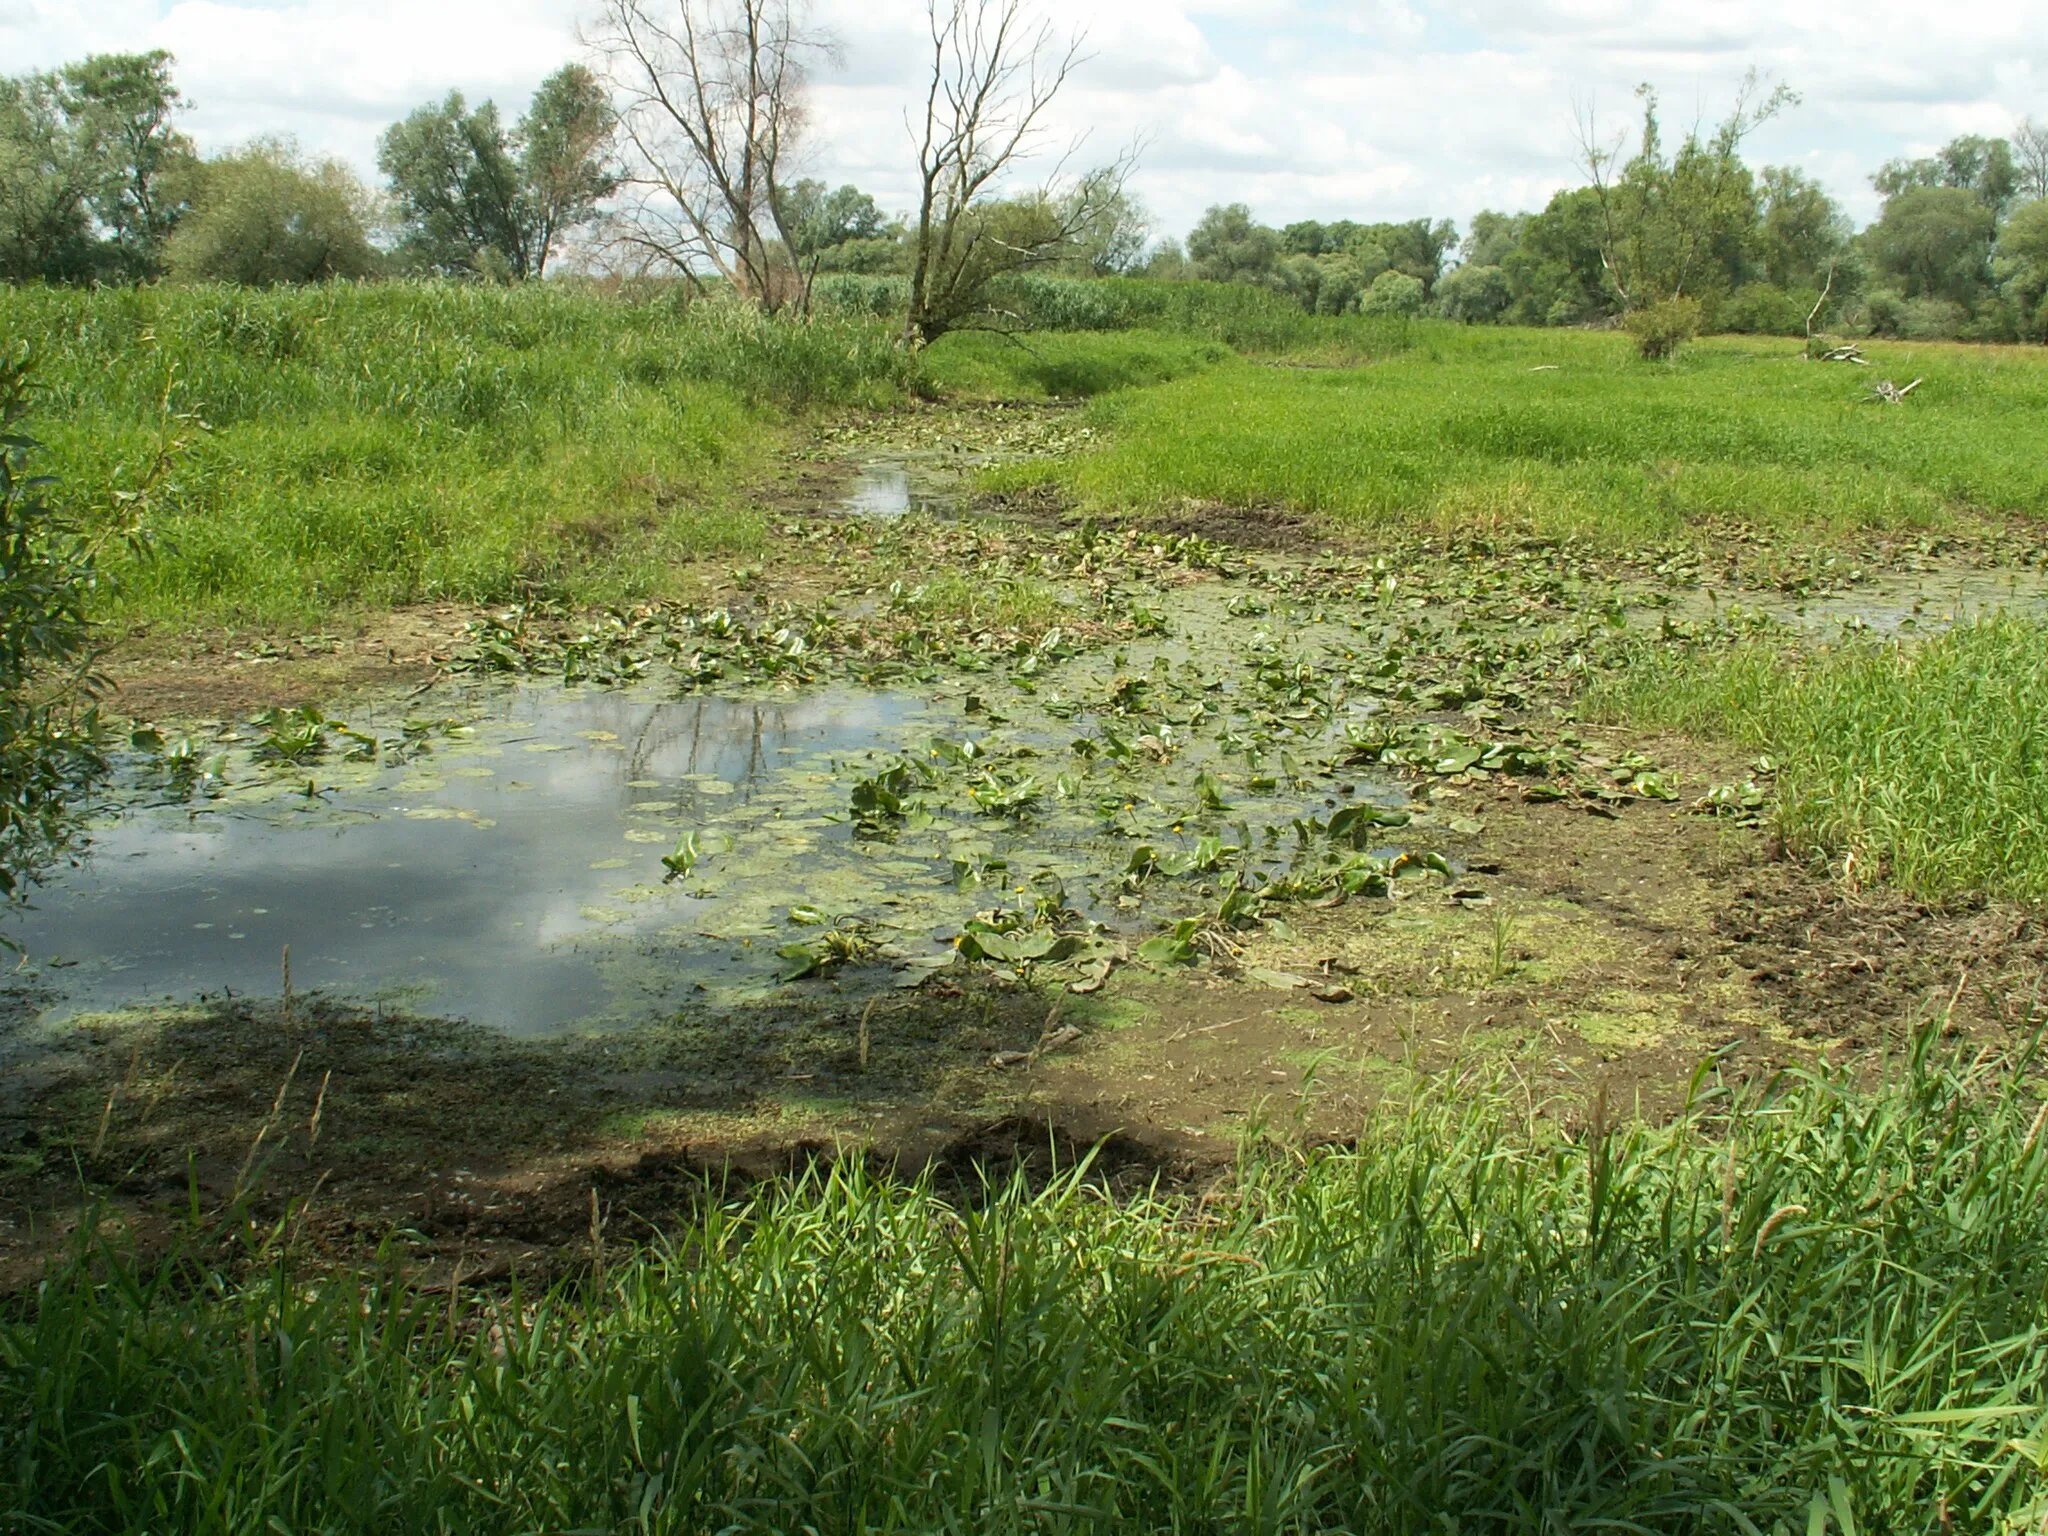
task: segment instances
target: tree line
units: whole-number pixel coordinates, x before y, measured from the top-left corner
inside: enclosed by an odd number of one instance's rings
[[[1481,212],[1461,238],[1448,220],[1372,224],[1306,221],[1275,228],[1259,224],[1243,203],[1211,207],[1183,243],[1166,242],[1143,268],[1152,275],[1256,284],[1289,294],[1312,312],[1431,313],[1466,322],[1550,326],[1638,320],[1695,329],[1798,335],[1833,328],[1889,337],[2048,341],[2048,127],[2024,120],[2009,138],[1959,136],[1928,157],[1889,161],[1871,178],[1883,201],[1877,220],[1859,232],[1823,185],[1795,167],[1749,167],[1741,148],[1754,129],[1795,101],[1788,90],[1761,92],[1751,82],[1723,122],[1667,147],[1654,90],[1642,89],[1642,123],[1631,147],[1603,140],[1591,119],[1580,122],[1582,185],[1557,192],[1539,213]]]
[[[168,54],[108,55],[0,82],[0,276],[12,281],[147,282],[165,278],[262,284],[398,275],[513,281],[544,277],[571,240],[587,266],[726,289],[767,310],[808,311],[818,277],[834,273],[891,274],[903,288],[904,339],[915,346],[959,327],[1005,325],[1004,282],[1026,272],[1206,279],[1283,291],[1312,313],[1435,314],[1466,322],[1565,326],[1619,321],[1649,338],[1704,329],[1798,334],[1833,328],[1886,336],[2048,341],[2048,128],[2026,120],[2007,138],[1960,136],[1927,158],[1888,162],[1871,179],[1884,200],[1877,220],[1858,232],[1822,184],[1794,167],[1748,165],[1744,141],[1797,97],[1747,82],[1724,120],[1667,142],[1654,90],[1641,89],[1641,124],[1628,140],[1604,138],[1590,114],[1578,123],[1582,184],[1557,193],[1540,212],[1481,212],[1461,236],[1450,220],[1258,222],[1244,203],[1212,206],[1185,239],[1152,243],[1149,217],[1125,187],[1132,157],[1021,189],[1012,172],[1039,144],[1045,113],[1081,57],[1021,0],[929,0],[925,84],[909,110],[918,205],[891,217],[867,193],[794,174],[808,149],[807,86],[834,59],[829,39],[806,29],[798,0],[599,0],[587,34],[592,56],[548,77],[516,122],[456,91],[390,125],[379,141],[380,188],[277,137],[203,159],[176,126],[181,101]]]

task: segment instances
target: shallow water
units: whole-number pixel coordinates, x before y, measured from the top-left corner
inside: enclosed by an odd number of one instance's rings
[[[1703,617],[1732,604],[1763,613],[1807,629],[1823,630],[1847,625],[1887,635],[1937,630],[2003,612],[2036,617],[2048,614],[2048,575],[2037,571],[1955,568],[1919,573],[1882,573],[1869,581],[1832,592],[1804,595],[1741,593],[1725,598],[1704,591],[1685,595],[1674,607],[1689,617]]]
[[[462,713],[469,723],[414,762],[381,766],[322,762],[303,770],[243,768],[238,786],[216,800],[143,802],[131,776],[125,809],[95,830],[88,858],[38,893],[36,908],[11,928],[44,984],[62,994],[62,1012],[230,993],[278,994],[284,946],[289,945],[294,986],[480,1020],[520,1033],[655,1006],[685,984],[686,970],[622,965],[622,950],[700,916],[708,904],[663,881],[662,855],[675,847],[682,824],[741,813],[763,795],[787,797],[792,778],[903,726],[920,708],[913,695],[827,691],[796,699],[688,699],[531,687],[445,692],[430,702]]]
[[[52,881],[10,929],[29,957],[21,977],[44,992],[44,1017],[280,991],[287,945],[295,991],[477,1022],[520,1035],[623,1024],[672,1015],[693,1001],[732,1002],[773,992],[790,964],[777,951],[849,919],[880,949],[869,963],[803,986],[861,990],[913,982],[952,959],[951,940],[971,914],[1056,888],[1091,918],[1141,922],[1116,887],[1133,835],[1105,828],[1099,795],[1050,793],[1084,717],[995,717],[971,694],[834,688],[762,697],[664,697],[656,692],[448,683],[410,702],[410,714],[444,719],[419,757],[390,761],[396,718],[353,722],[387,744],[385,762],[343,762],[336,751],[302,768],[259,762],[251,727],[231,743],[224,787],[187,798],[172,794],[140,759],[127,763],[82,863]],[[856,835],[849,809],[852,784],[887,764],[967,740],[1047,785],[1029,817],[979,815],[968,789],[884,835]],[[1130,792],[1161,848],[1195,842],[1194,816],[1162,809],[1134,779]],[[1232,813],[1268,845],[1306,803],[1296,794]],[[670,879],[661,859],[693,832],[703,857],[683,878]],[[1150,789],[1192,782],[1200,747]],[[1363,790],[1397,804],[1405,792],[1390,783]]]
[[[914,512],[932,513],[952,510],[948,498],[935,493],[929,483],[930,474],[903,461],[877,459],[862,466],[839,509],[850,515],[887,518],[904,516]]]

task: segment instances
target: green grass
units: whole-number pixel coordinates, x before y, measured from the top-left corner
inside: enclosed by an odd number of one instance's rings
[[[1982,892],[2029,902],[2048,898],[2048,633],[2036,622],[2001,615],[1901,646],[1854,640],[1820,652],[1784,652],[1757,643],[1712,653],[1647,646],[1632,668],[1594,693],[1591,708],[1614,719],[1727,739],[1768,752],[1776,765],[1780,826],[1792,846],[1855,858],[1862,871],[1934,900]]]
[[[1862,527],[1928,527],[1985,515],[2048,515],[2048,353],[1941,345],[1873,347],[1871,369],[1802,362],[1794,344],[1730,338],[1690,346],[1675,365],[1641,363],[1623,335],[1472,328],[1418,321],[1401,348],[1365,368],[1288,368],[1239,363],[1098,402],[1091,413],[1107,445],[1066,465],[1009,470],[1009,479],[1055,478],[1092,511],[1151,510],[1190,497],[1238,505],[1289,505],[1353,530],[1388,525],[1531,529],[1622,544],[1672,538],[1723,520],[1813,536]],[[1864,402],[1875,376],[1927,379],[1902,408]]]
[[[1079,279],[1033,275],[1004,284],[996,298],[1000,313],[1029,332],[1096,333],[1135,331],[1165,332],[1216,342],[1242,353],[1270,356],[1306,353],[1357,361],[1401,350],[1410,344],[1414,327],[1401,317],[1311,316],[1289,294],[1251,285],[1133,278]],[[836,275],[820,279],[815,300],[823,312],[880,318],[900,317],[907,297],[907,278]]]
[[[196,420],[169,424],[188,443],[150,517],[159,553],[120,572],[119,615],[180,622],[308,620],[347,606],[376,607],[426,600],[496,601],[534,587],[582,600],[658,590],[667,567],[694,554],[747,553],[765,538],[761,516],[732,495],[734,481],[762,460],[790,413],[821,407],[888,404],[905,396],[915,368],[873,321],[773,324],[731,306],[626,301],[554,284],[521,288],[388,285],[263,293],[207,288],[101,292],[0,290],[0,338],[36,356],[45,469],[76,502],[95,506],[142,475],[166,426],[160,404]]]
[[[1034,332],[1012,337],[983,332],[962,332],[943,337],[923,354],[921,365],[928,387],[949,396],[1009,399],[1072,399],[1158,384],[1223,364],[1234,355],[1222,343],[1163,331],[1141,330],[1107,334],[1083,332]]]
[[[1356,1149],[1246,1163],[1237,1182],[1198,1205],[1161,1197],[1114,1204],[1073,1178],[966,1206],[846,1170],[711,1216],[674,1247],[549,1294],[424,1294],[401,1279],[306,1273],[272,1253],[237,1280],[197,1256],[148,1270],[101,1250],[56,1273],[0,1331],[0,1505],[12,1529],[393,1532],[805,1530],[1015,1532],[2032,1532],[2048,1505],[2048,1351],[2043,1351],[2048,1147],[2022,1079],[1928,1061],[1931,1026],[1893,1079],[1873,1089],[1798,1077],[1770,1096],[1709,1089],[1668,1129],[1632,1123],[1564,1138],[1522,1118],[1519,1095],[1427,1098],[1376,1123]]]

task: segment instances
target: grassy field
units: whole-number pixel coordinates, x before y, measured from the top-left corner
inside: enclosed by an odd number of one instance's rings
[[[566,289],[341,287],[265,294],[207,289],[86,293],[24,290],[0,291],[0,334],[33,352],[44,402],[36,424],[64,493],[97,506],[144,473],[165,433],[185,441],[150,519],[158,554],[121,572],[121,615],[175,621],[303,622],[347,606],[382,607],[431,599],[499,601],[526,585],[584,601],[660,587],[664,570],[682,557],[757,549],[764,523],[732,490],[776,441],[775,426],[795,410],[894,403],[908,392],[913,369],[873,324],[829,321],[808,329],[767,324],[729,308],[615,301]]]
[[[915,394],[1012,399],[1093,396],[1099,448],[1068,460],[1010,468],[998,483],[1052,480],[1094,512],[1152,511],[1194,498],[1236,505],[1286,505],[1352,529],[1391,524],[1569,533],[1624,546],[1727,520],[1802,534],[2048,512],[2048,364],[2022,350],[1929,346],[1877,348],[1874,370],[1803,364],[1788,344],[1728,339],[1690,348],[1675,366],[1641,364],[1621,336],[1309,317],[1252,290],[1135,282],[1036,285],[1027,309],[1047,329],[1014,338],[963,333],[912,360],[893,347],[889,322],[845,303],[808,326],[769,323],[730,307],[604,296],[578,288],[341,287],[273,294],[210,290],[0,292],[0,334],[37,357],[46,463],[71,498],[96,507],[142,482],[165,441],[181,442],[151,508],[157,555],[122,571],[117,614],[145,621],[287,625],[423,601],[498,602],[528,592],[584,603],[662,594],[691,558],[758,556],[767,524],[746,491],[804,415],[906,404]],[[1863,402],[1872,373],[1927,379],[1904,410]]]
[[[1522,331],[1417,323],[1402,345],[1362,369],[1275,367],[1246,362],[1100,402],[1093,413],[1108,446],[1069,464],[1016,471],[1013,478],[1053,478],[1092,510],[1149,511],[1192,497],[1234,505],[1279,505],[1321,515],[1343,529],[1416,524],[1454,529],[1526,528],[1616,544],[1665,539],[1719,520],[1810,536],[1859,527],[1936,527],[1981,514],[2048,514],[2048,362],[2037,350],[1934,345],[1873,347],[1871,369],[1805,363],[1792,343],[1725,337],[1689,347],[1674,365],[1641,363],[1620,334]],[[1906,407],[1893,409],[1866,399],[1873,377],[1926,378]]]
[[[1378,1531],[2032,1531],[2048,1506],[2048,1370],[2039,1344],[2048,1146],[2019,1082],[1934,1059],[1932,1026],[1882,1087],[1800,1078],[1767,1095],[1706,1086],[1667,1130],[1594,1122],[1569,1138],[1524,1117],[1519,1095],[1425,1094],[1351,1150],[1252,1158],[1214,1198],[1105,1200],[1082,1178],[1000,1189],[985,1205],[841,1172],[711,1216],[666,1253],[596,1264],[585,1284],[543,1295],[422,1293],[400,1280],[313,1276],[264,1245],[240,1280],[196,1258],[143,1274],[116,1256],[87,1253],[0,1331],[0,1499],[16,1528],[82,1531]]]
[[[0,335],[36,358],[45,469],[78,504],[98,508],[143,483],[165,442],[181,442],[150,508],[156,556],[118,571],[117,616],[174,623],[310,624],[335,613],[427,601],[498,602],[531,591],[580,603],[663,594],[677,566],[699,557],[757,555],[766,537],[764,513],[743,494],[798,418],[823,411],[901,406],[918,393],[1039,400],[1154,384],[1224,361],[1221,342],[1159,331],[951,337],[918,360],[901,354],[885,321],[831,314],[807,326],[771,323],[731,306],[617,298],[557,287],[343,286],[288,292],[176,289],[95,292],[0,290]]]

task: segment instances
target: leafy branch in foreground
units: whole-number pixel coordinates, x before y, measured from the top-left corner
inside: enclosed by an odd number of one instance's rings
[[[92,670],[90,601],[97,582],[97,543],[84,528],[44,499],[52,480],[30,474],[30,460],[39,445],[24,427],[31,395],[29,363],[25,356],[0,360],[0,901],[13,899],[71,839],[70,802],[81,786],[106,769],[93,699],[101,681]]]
[[[116,485],[108,495],[109,515],[95,525],[53,504],[45,495],[55,480],[30,473],[30,461],[41,445],[25,428],[33,394],[27,352],[0,360],[0,904],[17,898],[70,843],[76,829],[72,806],[78,794],[107,769],[96,699],[106,684],[95,668],[92,607],[106,580],[101,555],[115,542],[140,555],[146,547],[145,522],[184,443],[176,431],[195,419],[171,411],[169,378],[159,399],[159,428],[149,458],[130,485]]]

